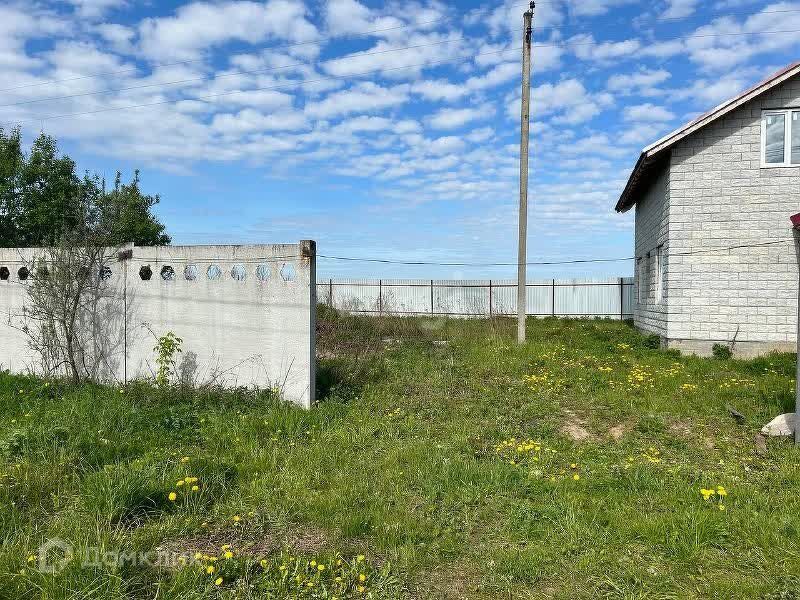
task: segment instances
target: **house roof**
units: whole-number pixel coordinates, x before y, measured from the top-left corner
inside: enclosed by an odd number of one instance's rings
[[[800,60],[781,70],[735,97],[724,102],[710,111],[700,116],[645,148],[642,152],[615,207],[616,212],[625,212],[635,205],[638,197],[651,183],[651,175],[662,167],[668,159],[670,149],[680,141],[760,95],[800,73]]]

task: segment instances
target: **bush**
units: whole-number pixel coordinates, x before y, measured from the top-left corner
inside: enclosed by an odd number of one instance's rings
[[[716,343],[712,347],[712,353],[714,357],[720,360],[727,360],[731,358],[733,353],[731,349],[728,345]]]

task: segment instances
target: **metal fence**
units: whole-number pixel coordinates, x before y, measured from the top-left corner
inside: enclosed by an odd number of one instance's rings
[[[517,284],[515,280],[403,280],[329,279],[318,281],[318,301],[351,313],[376,314],[452,316],[470,317],[511,315],[517,312]],[[597,317],[627,319],[632,317],[634,278],[612,278],[595,280],[559,279],[530,281],[526,286],[527,314],[532,316]]]

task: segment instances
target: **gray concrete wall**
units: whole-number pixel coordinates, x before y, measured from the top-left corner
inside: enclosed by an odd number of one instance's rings
[[[760,144],[762,109],[800,107],[800,78],[795,77],[682,141],[672,150],[669,189],[668,244],[670,253],[667,282],[667,300],[669,308],[668,342],[670,346],[705,354],[715,342],[729,343],[736,339],[735,351],[743,356],[773,349],[791,350],[795,341],[797,310],[797,261],[792,240],[768,246],[735,249],[724,252],[705,252],[711,249],[792,239],[789,216],[800,211],[800,167],[762,168]],[[676,255],[684,252],[701,252],[687,256]]]
[[[226,386],[280,387],[285,398],[308,408],[314,400],[315,386],[316,264],[314,242],[277,245],[134,247],[130,259],[111,263],[112,274],[106,285],[109,298],[98,320],[103,328],[96,337],[106,354],[102,379],[119,382],[151,377],[155,371],[153,348],[157,338],[170,331],[184,340],[177,369],[196,384],[213,383]],[[21,311],[26,302],[28,282],[20,281],[17,270],[43,251],[34,249],[0,249],[0,267],[6,266],[12,275],[0,285],[0,366],[16,371],[41,372],[42,368],[19,327],[25,321]],[[140,278],[140,270],[148,265],[153,273],[150,281]],[[161,272],[171,266],[175,278],[162,279]],[[219,268],[219,278],[209,278],[208,274],[211,267]]]
[[[656,251],[659,246],[663,244],[663,257],[667,256],[669,250],[670,206],[670,174],[668,169],[664,168],[644,195],[636,204],[635,221],[635,252],[633,304],[634,322],[637,327],[645,331],[666,337],[668,333],[667,303],[669,298],[668,275],[669,260],[665,260],[662,300],[657,299],[656,288]]]

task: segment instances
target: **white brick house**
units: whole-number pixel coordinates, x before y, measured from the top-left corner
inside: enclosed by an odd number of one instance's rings
[[[702,354],[709,353],[714,343],[732,344],[737,355],[748,356],[775,349],[791,351],[795,346],[797,317],[798,267],[789,215],[800,212],[800,63],[795,63],[644,149],[615,208],[620,213],[635,207],[635,274],[634,323],[640,329],[660,335],[665,346]]]

